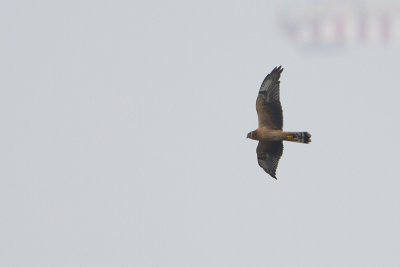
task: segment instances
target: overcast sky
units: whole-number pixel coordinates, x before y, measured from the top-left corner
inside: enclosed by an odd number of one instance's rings
[[[400,17],[393,5],[358,2],[342,5],[327,1],[300,1],[294,6],[288,1],[96,1],[92,0],[56,1],[1,1],[0,9],[0,266],[11,266],[290,266],[400,266],[400,241],[399,103]],[[257,128],[255,101],[261,81],[278,64],[284,67],[281,79],[281,100],[284,112],[284,129],[291,131],[308,131],[313,135],[311,145],[287,143],[277,171],[278,180],[271,179],[258,165],[255,151],[257,142],[245,138],[247,133]]]

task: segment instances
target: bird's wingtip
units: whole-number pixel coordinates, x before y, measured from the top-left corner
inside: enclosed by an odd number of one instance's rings
[[[277,66],[272,70],[275,71],[276,71],[280,73],[285,69],[281,67],[283,66],[280,65],[278,66]]]

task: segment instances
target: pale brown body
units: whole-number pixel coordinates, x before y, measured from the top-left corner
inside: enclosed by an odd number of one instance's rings
[[[276,179],[276,170],[281,156],[283,152],[283,141],[287,141],[303,143],[309,143],[311,135],[307,132],[286,132],[282,130],[283,126],[283,114],[280,99],[280,76],[283,69],[280,67],[275,67],[269,75],[267,75],[262,84],[256,101],[256,107],[258,118],[258,129],[248,133],[247,137],[251,139],[259,141],[256,152],[257,154],[258,164],[271,176]]]
[[[254,140],[263,141],[295,141],[296,132],[286,132],[279,130],[271,130],[263,128],[260,128],[256,130],[252,132],[251,131],[249,138]]]

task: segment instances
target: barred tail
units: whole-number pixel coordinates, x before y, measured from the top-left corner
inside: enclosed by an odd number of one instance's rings
[[[289,141],[302,143],[306,143],[307,144],[311,142],[311,134],[307,132],[288,132],[285,139],[283,140]]]

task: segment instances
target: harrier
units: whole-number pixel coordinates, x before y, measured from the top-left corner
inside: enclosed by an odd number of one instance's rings
[[[282,131],[283,123],[283,116],[282,107],[280,101],[280,76],[283,70],[281,66],[274,68],[270,74],[268,74],[262,83],[256,102],[256,108],[258,116],[258,129],[248,133],[247,138],[259,141],[256,151],[258,163],[261,168],[272,177],[276,179],[276,171],[278,164],[283,152],[283,141],[287,141],[303,143],[307,143],[311,142],[311,135],[307,132],[288,132]]]

